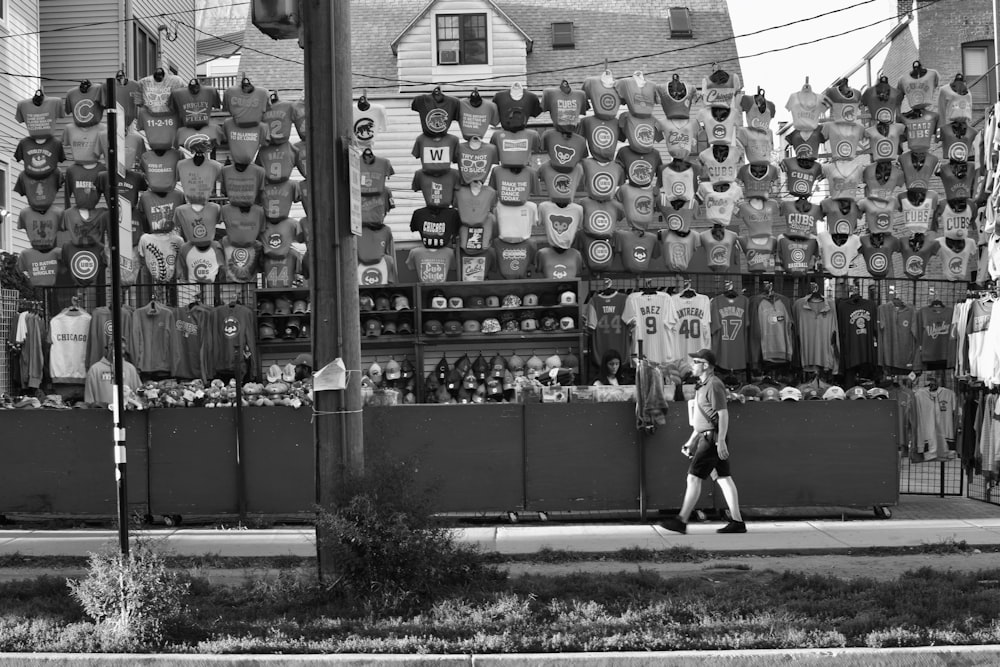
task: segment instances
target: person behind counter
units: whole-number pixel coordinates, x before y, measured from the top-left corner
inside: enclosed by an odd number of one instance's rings
[[[622,380],[621,355],[617,350],[610,349],[603,355],[599,375],[593,384],[596,385],[612,385],[616,386],[624,383]]]

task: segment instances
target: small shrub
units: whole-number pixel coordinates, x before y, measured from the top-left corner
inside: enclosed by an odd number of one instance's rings
[[[113,651],[136,650],[162,644],[166,638],[166,631],[170,624],[184,612],[184,600],[191,585],[178,573],[168,569],[163,556],[145,542],[135,541],[126,557],[111,548],[89,555],[88,575],[82,580],[66,580],[71,594],[81,605],[85,613],[96,622],[98,635],[104,647]]]

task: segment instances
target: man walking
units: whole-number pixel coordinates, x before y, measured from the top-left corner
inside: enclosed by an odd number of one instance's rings
[[[721,488],[731,515],[731,520],[717,533],[746,533],[746,527],[740,511],[737,488],[730,473],[728,442],[729,416],[726,401],[726,389],[722,382],[715,374],[716,357],[710,349],[702,349],[690,355],[694,372],[698,379],[692,412],[693,432],[681,450],[691,458],[687,476],[687,484],[682,506],[678,516],[661,522],[663,528],[680,533],[686,533],[688,520],[700,496],[702,481],[711,475]]]

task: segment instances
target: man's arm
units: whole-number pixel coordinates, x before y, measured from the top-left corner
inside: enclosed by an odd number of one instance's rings
[[[729,455],[727,443],[727,439],[729,422],[729,415],[727,407],[717,411],[718,423],[717,446],[719,458],[723,460],[728,459]]]

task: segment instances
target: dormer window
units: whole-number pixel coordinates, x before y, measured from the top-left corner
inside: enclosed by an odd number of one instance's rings
[[[437,65],[479,65],[488,63],[487,23],[487,14],[440,14],[436,16]]]

